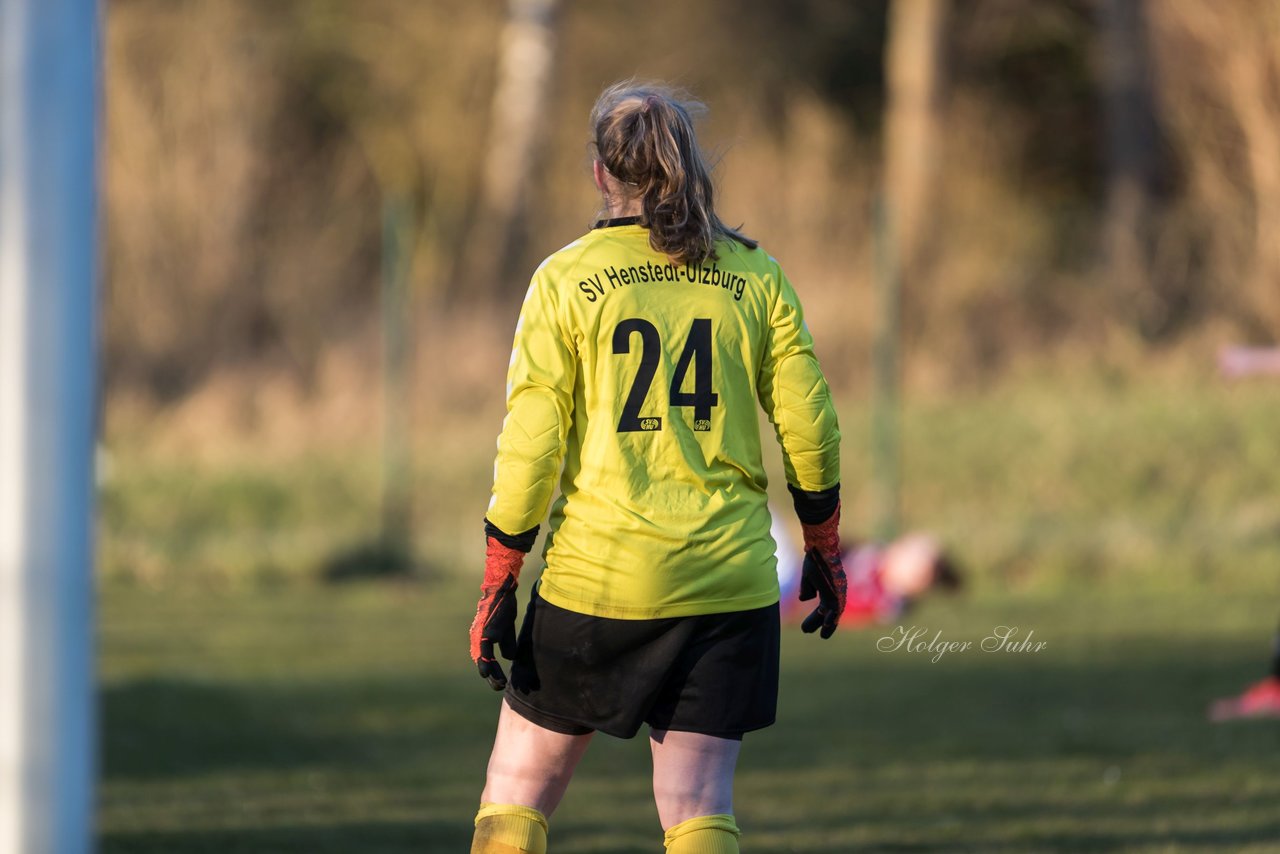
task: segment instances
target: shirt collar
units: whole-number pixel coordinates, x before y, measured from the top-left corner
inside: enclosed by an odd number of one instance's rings
[[[629,216],[596,220],[592,227],[594,229],[608,228],[631,225],[637,225],[641,224],[642,216]]]

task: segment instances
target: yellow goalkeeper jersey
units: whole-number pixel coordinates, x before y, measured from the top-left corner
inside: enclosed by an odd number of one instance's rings
[[[728,239],[717,245],[718,260],[679,266],[649,246],[648,230],[627,219],[607,221],[545,260],[534,273],[517,325],[507,384],[507,416],[500,436],[488,522],[512,536],[532,530],[544,519],[558,475],[561,493],[552,509],[540,595],[557,606],[602,617],[637,619],[726,612],[766,606],[778,600],[775,545],[771,535],[757,406],[762,406],[776,430],[789,483],[806,491],[828,490],[839,482],[838,423],[794,289],[772,256]]]

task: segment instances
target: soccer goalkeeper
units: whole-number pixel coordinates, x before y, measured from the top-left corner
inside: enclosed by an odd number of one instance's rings
[[[779,596],[756,406],[762,406],[776,429],[795,506],[803,527],[805,554],[800,598],[817,602],[801,628],[828,638],[836,629],[847,595],[839,548],[839,435],[837,420],[796,293],[775,260],[716,216],[709,171],[695,139],[691,107],[665,87],[622,83],[605,90],[592,111],[593,178],[603,200],[603,215],[590,232],[549,257],[535,272],[517,326],[508,379],[508,414],[500,436],[492,498],[485,521],[487,552],[482,595],[471,631],[471,656],[492,688],[505,692],[473,840],[472,854],[546,852],[547,823],[595,731],[627,739],[648,725],[654,766],[654,795],[669,854],[738,852],[731,783],[744,734],[774,723],[778,688]],[[515,625],[518,576],[550,502],[558,475],[562,494],[551,511],[542,580],[531,592],[517,641]],[[509,681],[498,656],[512,659]]]

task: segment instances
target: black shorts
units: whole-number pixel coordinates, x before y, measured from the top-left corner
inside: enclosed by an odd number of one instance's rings
[[[656,729],[693,732],[727,738],[740,738],[743,733],[772,725],[776,717],[779,665],[779,610],[777,604],[751,610],[716,614],[640,620],[594,617],[558,607],[541,598],[534,587],[522,626],[505,698],[518,714],[547,729],[576,736],[596,730],[621,738],[632,738],[644,722]]]

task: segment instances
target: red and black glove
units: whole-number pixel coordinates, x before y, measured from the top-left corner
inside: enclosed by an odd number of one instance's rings
[[[485,573],[476,614],[470,629],[470,654],[480,673],[497,692],[506,688],[507,678],[496,657],[495,643],[503,656],[509,660],[514,658],[516,649],[516,629],[515,622],[517,613],[516,594],[518,577],[526,552],[503,544],[490,533],[486,538],[486,554]]]
[[[847,581],[842,562],[839,535],[840,505],[838,498],[838,487],[826,493],[803,493],[793,487],[797,509],[801,516],[805,552],[798,598],[802,601],[818,598],[818,605],[801,623],[802,632],[811,633],[821,628],[820,636],[826,640],[835,632],[847,601]],[[810,514],[814,505],[823,503],[818,498],[828,501],[834,500],[834,509],[824,521],[813,523],[805,520],[815,518]]]

